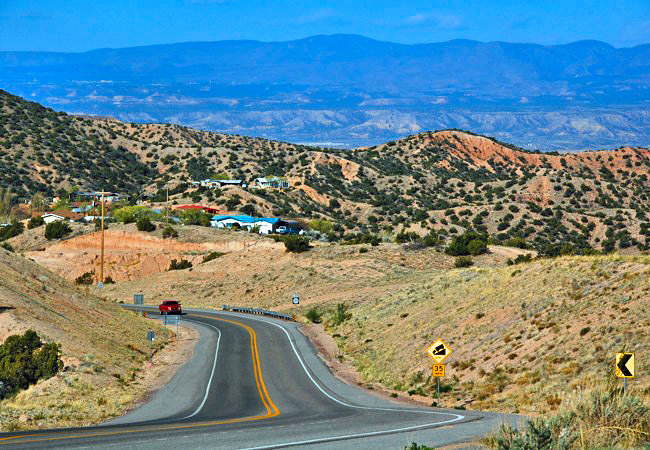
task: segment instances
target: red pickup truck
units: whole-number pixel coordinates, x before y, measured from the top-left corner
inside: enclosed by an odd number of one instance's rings
[[[160,315],[165,314],[182,314],[181,304],[177,301],[168,300],[170,301],[163,301],[159,306]]]

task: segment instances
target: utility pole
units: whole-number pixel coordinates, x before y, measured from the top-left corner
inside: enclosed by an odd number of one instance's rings
[[[103,288],[104,276],[104,216],[105,212],[104,201],[104,191],[102,191],[102,195],[101,214],[102,214],[101,221],[101,244],[100,267],[100,278],[99,282]]]
[[[168,218],[169,200],[169,188],[167,185],[166,189],[167,195],[166,199],[167,199],[165,207],[165,222],[168,223],[169,223]]]

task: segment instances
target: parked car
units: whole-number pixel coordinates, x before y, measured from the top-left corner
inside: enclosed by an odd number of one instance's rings
[[[169,300],[167,301],[163,301],[159,306],[160,315],[165,314],[182,314],[182,310],[181,305],[178,301]]]
[[[289,235],[297,235],[302,234],[305,232],[304,231],[298,228],[287,227],[285,226],[279,226],[276,231],[278,234]]]

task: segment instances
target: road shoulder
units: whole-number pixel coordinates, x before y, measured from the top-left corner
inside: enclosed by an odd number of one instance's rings
[[[424,396],[417,395],[407,396],[402,392],[389,389],[377,383],[370,383],[364,382],[361,376],[354,366],[341,355],[336,342],[319,324],[306,324],[297,329],[305,337],[313,347],[317,355],[320,359],[329,369],[336,378],[345,383],[356,387],[363,390],[368,394],[392,403],[408,406],[431,406],[431,398]]]
[[[202,348],[201,341],[205,340],[203,335],[205,331],[193,323],[185,322],[185,325],[179,327],[179,333],[176,340],[170,342],[166,348],[154,355],[151,366],[147,362],[143,371],[144,375],[139,382],[143,388],[143,395],[132,403],[124,415],[110,420],[104,425],[123,424],[165,417],[191,406],[189,402],[175,396],[169,401],[165,400],[171,393],[175,393],[182,384],[187,364],[197,360],[197,352]],[[189,396],[193,399],[196,396]],[[208,358],[198,358],[203,360]]]

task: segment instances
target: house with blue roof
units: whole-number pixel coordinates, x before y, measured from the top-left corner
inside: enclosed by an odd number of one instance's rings
[[[254,217],[246,215],[216,215],[212,217],[211,226],[219,228],[233,228],[233,226],[243,229],[249,230],[256,227],[258,228],[260,234],[269,234],[275,232],[278,227],[285,223],[280,218],[272,218]]]

